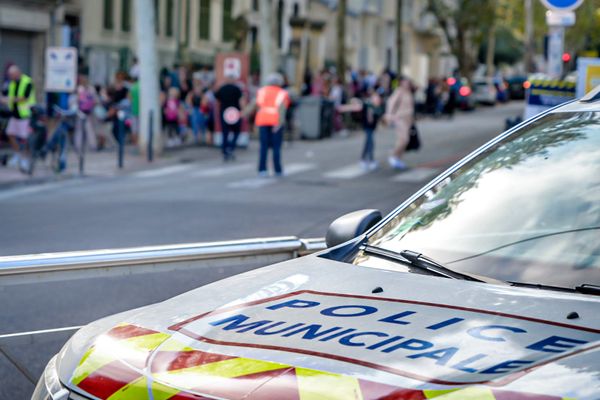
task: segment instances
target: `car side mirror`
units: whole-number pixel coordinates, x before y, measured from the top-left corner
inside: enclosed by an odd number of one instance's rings
[[[326,241],[327,247],[333,247],[352,239],[366,232],[382,219],[382,215],[379,210],[371,209],[366,209],[349,213],[342,216],[333,221],[329,227],[326,236]]]

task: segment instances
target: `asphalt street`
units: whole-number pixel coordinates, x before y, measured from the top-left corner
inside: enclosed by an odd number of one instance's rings
[[[284,147],[284,166],[287,176],[281,179],[256,177],[257,145],[253,142],[248,149],[239,151],[235,162],[224,164],[214,149],[200,149],[191,157],[187,151],[178,163],[119,176],[95,176],[36,185],[14,187],[0,192],[0,255],[5,255],[207,241],[286,235],[305,237],[323,237],[330,222],[344,213],[365,208],[376,208],[387,214],[421,186],[465,155],[502,132],[505,119],[520,114],[523,103],[514,103],[457,115],[454,119],[422,120],[419,124],[423,145],[421,151],[405,156],[411,170],[401,173],[388,168],[386,159],[394,141],[393,132],[383,129],[376,133],[376,151],[381,167],[374,172],[364,172],[358,163],[363,137],[359,134],[318,141],[299,141]],[[160,301],[204,284],[260,266],[254,262],[220,267],[55,281],[17,283],[0,279],[0,398],[28,398],[47,360],[59,350],[73,331],[5,339],[7,334],[82,325],[107,315]]]
[[[116,177],[90,177],[0,191],[0,255],[5,255],[221,240],[266,236],[295,235],[302,237],[323,236],[330,222],[344,213],[364,208],[376,208],[386,213],[434,176],[472,150],[495,136],[503,130],[505,118],[519,114],[524,106],[519,102],[459,114],[453,119],[424,120],[419,123],[423,144],[422,151],[407,154],[406,161],[413,169],[402,174],[387,167],[386,158],[393,145],[394,134],[383,128],[376,135],[376,153],[381,165],[379,170],[367,173],[360,168],[358,161],[363,139],[362,134],[317,141],[298,141],[285,147],[283,153],[284,166],[287,176],[282,179],[256,177],[257,143],[253,141],[248,149],[237,151],[237,161],[224,164],[215,150],[200,149],[196,159],[186,159],[183,163]]]

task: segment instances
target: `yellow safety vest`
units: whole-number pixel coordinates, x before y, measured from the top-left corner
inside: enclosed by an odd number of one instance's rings
[[[25,91],[28,84],[32,84],[32,87],[29,96],[24,100],[16,103],[19,117],[23,119],[29,118],[31,114],[30,108],[36,103],[35,97],[35,93],[32,82],[32,80],[29,76],[22,74],[20,78],[20,81],[18,89],[18,93],[15,93],[17,84],[16,81],[10,81],[8,89],[8,104],[10,109],[13,110],[13,106],[16,99],[20,97],[25,97]]]

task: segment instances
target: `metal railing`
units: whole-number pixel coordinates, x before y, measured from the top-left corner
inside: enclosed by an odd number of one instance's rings
[[[159,265],[171,265],[175,263],[194,261],[225,259],[230,260],[250,257],[275,256],[285,259],[289,259],[319,251],[326,248],[324,239],[302,239],[292,236],[229,241],[182,244],[115,249],[36,254],[0,257],[0,279],[7,276],[21,276],[33,274],[68,272],[99,269],[105,270],[114,268],[149,265],[154,265],[154,269],[164,270]]]

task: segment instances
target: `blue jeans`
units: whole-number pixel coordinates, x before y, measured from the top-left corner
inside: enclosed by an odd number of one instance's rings
[[[369,128],[365,128],[365,141],[361,159],[364,161],[374,161],[374,130]]]
[[[206,125],[207,119],[205,115],[201,112],[199,108],[193,106],[190,118],[191,120],[191,125],[194,137],[197,142],[199,138],[199,134],[201,134],[202,141],[205,141],[206,133]]]
[[[237,141],[240,133],[241,125],[239,122],[237,124],[231,125],[227,124],[221,117],[222,137],[222,150],[223,156],[227,159],[232,156],[235,150]],[[230,141],[230,133],[233,133],[233,137]]]
[[[260,126],[259,131],[260,137],[259,172],[267,172],[267,160],[269,148],[272,148],[273,156],[273,164],[276,175],[282,175],[281,156],[281,148],[283,136],[283,128],[281,127],[275,131],[273,126]]]

